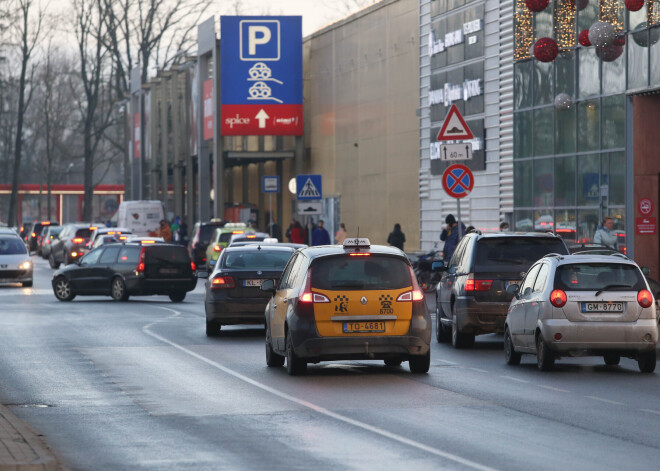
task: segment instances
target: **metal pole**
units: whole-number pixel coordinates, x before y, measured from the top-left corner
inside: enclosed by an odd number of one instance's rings
[[[457,204],[457,210],[458,222],[457,224],[458,228],[459,240],[462,238],[463,234],[462,235],[461,220],[461,219],[460,199],[456,197]]]
[[[272,193],[273,192],[269,193],[269,231],[271,239],[273,236],[272,219],[273,221],[272,212],[272,208],[273,210],[272,203]]]

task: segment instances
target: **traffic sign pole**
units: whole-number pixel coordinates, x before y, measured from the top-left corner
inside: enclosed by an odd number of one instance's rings
[[[457,209],[458,223],[457,223],[459,234],[459,240],[462,238],[463,234],[462,235],[461,220],[461,214],[460,203],[460,199],[456,198],[457,205]]]
[[[273,230],[272,223],[273,219],[272,212],[273,207],[272,202],[272,193],[273,192],[269,193],[269,232],[271,239],[273,236]]]

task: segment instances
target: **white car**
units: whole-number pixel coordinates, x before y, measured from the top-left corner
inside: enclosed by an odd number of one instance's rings
[[[0,236],[0,283],[20,283],[25,287],[29,287],[33,286],[33,265],[27,248],[20,236],[3,232]]]
[[[602,356],[606,365],[617,365],[623,355],[637,360],[640,371],[650,373],[655,370],[658,335],[658,319],[654,299],[644,275],[636,263],[621,254],[597,255],[582,254],[566,255],[550,254],[536,262],[529,270],[520,284],[510,284],[506,290],[514,295],[505,321],[504,348],[506,362],[511,365],[520,364],[522,354],[536,354],[538,369],[551,370],[557,358],[569,356]]]

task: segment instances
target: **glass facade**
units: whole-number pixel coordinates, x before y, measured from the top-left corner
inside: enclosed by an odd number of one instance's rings
[[[523,0],[516,0],[514,84],[514,229],[519,230],[556,231],[569,241],[592,242],[595,230],[604,216],[614,217],[615,229],[623,234],[626,222],[626,176],[631,170],[626,158],[626,118],[627,94],[649,90],[660,85],[660,1],[648,1],[639,12],[628,12],[623,2],[591,1],[582,9],[560,12],[559,2],[552,2],[544,12],[531,15]],[[598,21],[611,22],[617,31],[617,46],[607,50],[579,45],[578,34]],[[537,38],[554,35],[561,49],[554,62],[544,63],[534,58],[531,46]],[[570,96],[570,103],[555,101],[560,93]],[[564,37],[557,37],[557,31],[563,31]],[[572,30],[573,37],[564,33]]]

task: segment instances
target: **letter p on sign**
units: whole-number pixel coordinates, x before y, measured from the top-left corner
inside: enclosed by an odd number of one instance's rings
[[[280,22],[277,20],[258,20],[242,20],[240,23],[240,59],[243,61],[280,61]]]

